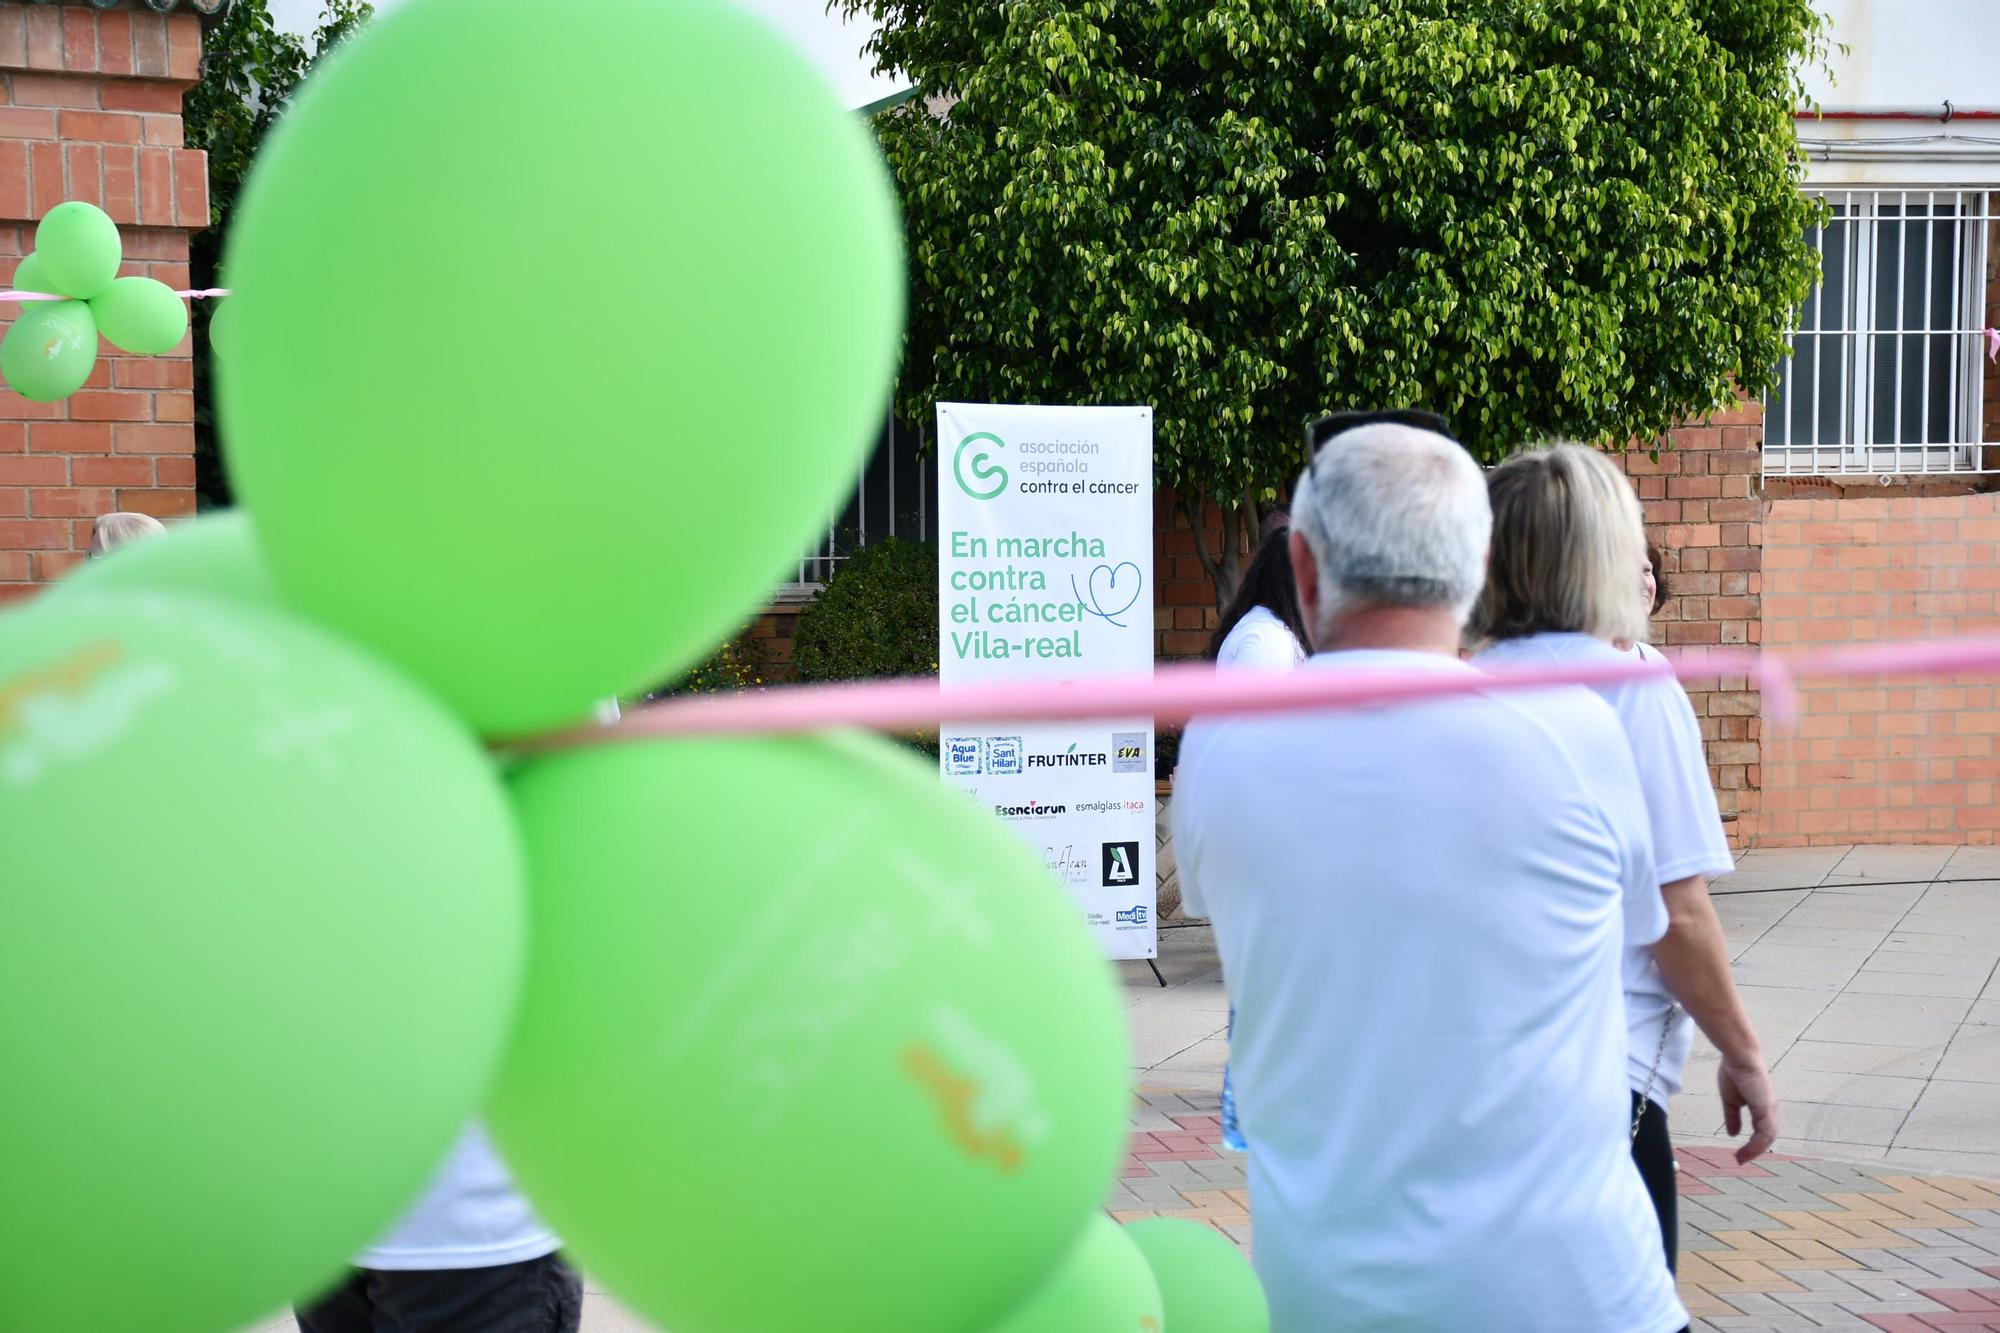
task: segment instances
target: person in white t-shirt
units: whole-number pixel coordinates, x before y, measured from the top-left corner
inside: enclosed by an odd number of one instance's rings
[[[1221,668],[1244,668],[1290,670],[1306,660],[1305,632],[1289,558],[1289,518],[1280,515],[1267,522],[1263,539],[1242,577],[1235,595],[1222,614],[1211,638],[1208,656]]]
[[[413,1207],[387,1235],[358,1258],[345,1281],[295,1314],[301,1333],[578,1333],[582,1310],[582,1280],[560,1254],[560,1242],[517,1189],[482,1125],[468,1125]],[[621,719],[617,700],[606,700],[593,708],[594,721],[606,726]]]
[[[1306,659],[1305,636],[1289,554],[1289,517],[1278,510],[1265,519],[1262,539],[1212,637],[1209,655],[1219,669],[1293,670]],[[1247,1151],[1236,1110],[1232,1078],[1225,1064],[1220,1118],[1223,1147],[1238,1152]],[[1234,1012],[1229,1018],[1229,1032],[1233,1038]]]
[[[468,1126],[415,1206],[388,1235],[358,1258],[347,1280],[295,1314],[302,1333],[578,1333],[582,1307],[581,1279],[559,1253],[559,1241],[517,1191],[482,1127]]]
[[[1248,1158],[1255,1259],[1278,1333],[1492,1329],[1536,1333],[1671,1333],[1688,1323],[1658,1250],[1652,1210],[1628,1155],[1620,953],[1625,939],[1654,939],[1665,926],[1636,771],[1607,705],[1584,689],[1560,689],[1395,706],[1197,721],[1184,740],[1172,820],[1181,873],[1211,915],[1238,1024],[1232,1058]],[[1295,492],[1290,543],[1304,619],[1318,653],[1301,670],[1477,676],[1457,655],[1461,625],[1481,583],[1490,520],[1480,470],[1452,440],[1408,425],[1371,424],[1337,433],[1315,457]]]
[[[1645,544],[1646,560],[1641,570],[1640,585],[1640,601],[1647,609],[1646,613],[1649,624],[1651,617],[1658,615],[1671,594],[1658,549],[1649,538]],[[1624,652],[1635,654],[1644,662],[1657,662],[1665,660],[1659,653],[1651,648],[1647,637],[1613,639],[1613,646]]]
[[[1751,1133],[1736,1155],[1745,1164],[1769,1149],[1777,1133],[1777,1100],[1754,1027],[1733,979],[1725,937],[1709,895],[1708,882],[1734,869],[1708,773],[1698,724],[1685,693],[1671,676],[1604,687],[1598,691],[1616,713],[1640,774],[1669,927],[1659,941],[1630,940],[1625,958],[1633,1155],[1656,1206],[1668,1266],[1678,1257],[1675,1167],[1665,1108],[1679,1090],[1693,1037],[1683,1009],[1721,1052],[1718,1081],[1726,1129],[1736,1135],[1747,1110]],[[1632,576],[1648,560],[1640,508],[1632,487],[1616,466],[1598,450],[1567,444],[1517,454],[1488,477],[1494,524],[1491,568],[1473,623],[1491,641],[1479,664],[1559,664],[1622,660],[1615,642],[1643,640],[1650,606],[1633,593]]]

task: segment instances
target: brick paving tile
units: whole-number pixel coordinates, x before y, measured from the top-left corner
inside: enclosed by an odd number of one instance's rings
[[[1683,1230],[1678,1284],[1696,1330],[1766,1333],[1830,1329],[1875,1330],[1882,1333],[2000,1332],[2000,1184],[1958,1177],[1913,1175],[1907,1169],[1784,1157],[1739,1168],[1727,1148],[1680,1148]],[[1152,1216],[1182,1217],[1214,1227],[1248,1252],[1252,1244],[1245,1157],[1220,1147],[1219,1099],[1211,1093],[1142,1091],[1131,1118],[1133,1132],[1119,1182],[1105,1206],[1120,1221]]]

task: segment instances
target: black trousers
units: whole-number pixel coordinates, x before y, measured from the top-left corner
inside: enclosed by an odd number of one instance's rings
[[[1676,1173],[1666,1111],[1658,1104],[1633,1092],[1632,1111],[1638,1118],[1638,1133],[1632,1144],[1633,1159],[1652,1201],[1659,1220],[1666,1260],[1670,1272],[1676,1271],[1678,1231]]]
[[[354,1270],[346,1281],[295,1315],[302,1333],[578,1333],[583,1292],[580,1279],[558,1253],[519,1263],[482,1268],[424,1271]]]

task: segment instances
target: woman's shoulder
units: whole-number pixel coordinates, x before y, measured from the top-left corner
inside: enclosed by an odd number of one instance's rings
[[[1266,608],[1259,606],[1246,613],[1226,636],[1217,657],[1218,666],[1282,664],[1294,664],[1304,659],[1304,652],[1297,639],[1279,618]]]

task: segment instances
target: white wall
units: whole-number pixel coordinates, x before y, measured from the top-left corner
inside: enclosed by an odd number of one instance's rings
[[[739,4],[762,15],[812,56],[848,106],[862,106],[907,88],[907,82],[874,77],[860,51],[873,28],[863,19],[850,24],[825,12],[824,0],[734,0]],[[323,0],[268,0],[279,28],[308,35],[316,28]],[[378,14],[420,0],[372,0]],[[549,21],[555,25],[565,21],[561,11],[564,0],[549,0]]]
[[[1825,108],[1940,108],[1947,99],[1958,109],[2000,109],[2000,0],[1820,0],[1820,9],[1833,21],[1834,39],[1852,48],[1847,54],[1833,52],[1831,82],[1823,71],[1810,71],[1808,80],[1812,93]]]

